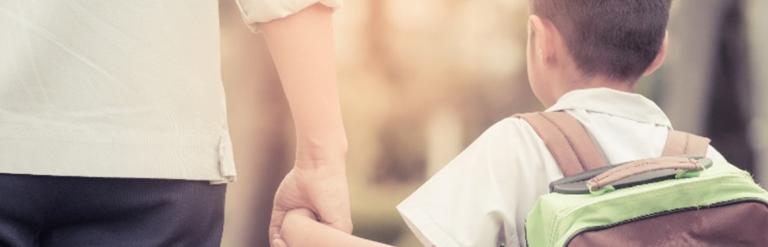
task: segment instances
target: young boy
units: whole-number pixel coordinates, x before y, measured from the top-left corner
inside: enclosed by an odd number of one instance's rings
[[[672,127],[668,118],[654,102],[638,94],[631,93],[636,81],[641,77],[652,73],[661,66],[667,53],[666,30],[671,0],[531,0],[531,14],[529,18],[527,55],[528,75],[534,94],[551,111],[565,111],[580,121],[600,146],[610,164],[614,164],[660,156],[669,131]],[[398,209],[411,229],[426,246],[452,247],[461,246],[525,246],[524,221],[538,196],[548,193],[548,184],[563,176],[551,154],[531,126],[521,119],[512,117],[501,121],[490,128],[457,157],[399,205]],[[302,216],[308,213],[295,212],[286,219],[282,235],[290,246],[382,246],[330,230]],[[707,152],[710,158],[720,158],[719,154],[711,146]]]

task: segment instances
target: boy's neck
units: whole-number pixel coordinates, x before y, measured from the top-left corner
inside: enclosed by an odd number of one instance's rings
[[[630,93],[634,92],[634,88],[635,82],[630,82],[613,80],[606,77],[596,76],[594,77],[586,78],[582,78],[579,80],[566,81],[558,86],[560,86],[556,101],[561,97],[569,92],[576,90],[582,89],[599,88],[607,88]]]
[[[608,88],[620,91],[629,92],[634,92],[634,88],[635,82],[620,81],[612,79],[602,76],[593,76],[595,77],[584,78],[565,83],[564,88],[565,90],[559,95],[563,96],[562,95],[571,91],[580,89],[599,88]]]
[[[601,78],[597,78],[582,83],[576,84],[582,88],[597,88],[601,87],[606,88],[610,88],[616,90],[628,92],[634,92],[634,82],[619,81]]]

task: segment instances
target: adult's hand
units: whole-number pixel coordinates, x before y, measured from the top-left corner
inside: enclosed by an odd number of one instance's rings
[[[333,161],[325,160],[297,160],[297,165],[289,172],[280,185],[276,193],[270,226],[270,238],[272,242],[278,238],[283,221],[287,212],[297,208],[308,208],[318,216],[319,221],[340,230],[348,233],[352,232],[352,227],[346,175],[342,160]]]

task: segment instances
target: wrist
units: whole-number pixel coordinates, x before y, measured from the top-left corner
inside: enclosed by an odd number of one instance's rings
[[[344,168],[348,146],[346,136],[342,135],[334,138],[313,138],[301,137],[297,139],[296,150],[296,167],[301,168],[339,167]]]

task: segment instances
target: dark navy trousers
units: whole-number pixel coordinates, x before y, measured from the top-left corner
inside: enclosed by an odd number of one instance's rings
[[[204,181],[162,180],[158,179],[125,179],[40,176],[0,174],[0,246],[59,246],[68,247],[107,246],[111,247],[132,246],[199,246],[204,247],[220,245],[224,218],[224,204],[226,185],[212,185]]]

